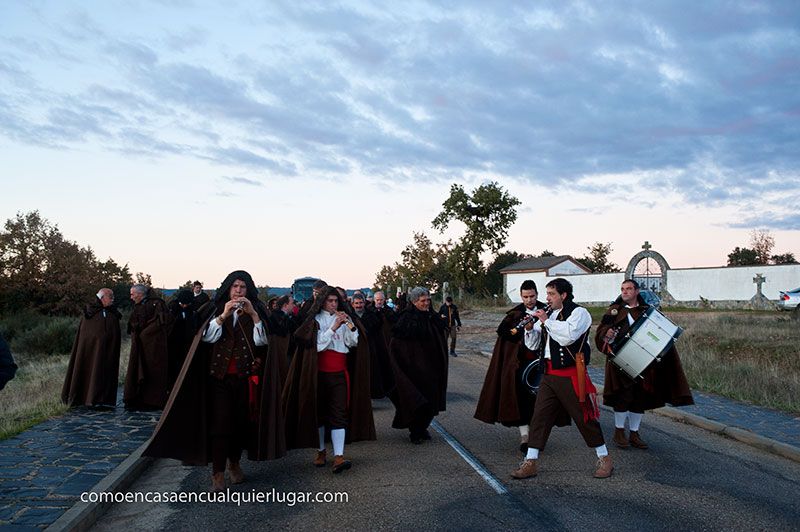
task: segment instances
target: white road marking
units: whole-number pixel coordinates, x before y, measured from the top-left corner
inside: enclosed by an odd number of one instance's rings
[[[430,424],[464,460],[500,495],[505,495],[509,493],[503,484],[490,472],[468,451],[450,434],[435,420]]]

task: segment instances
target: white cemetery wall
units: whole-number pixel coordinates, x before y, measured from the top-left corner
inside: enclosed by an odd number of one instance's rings
[[[762,293],[769,299],[774,301],[778,299],[780,290],[790,290],[800,287],[800,265],[774,265],[768,266],[726,267],[712,268],[672,269],[667,271],[667,289],[676,301],[698,301],[701,297],[711,301],[747,301],[755,295],[757,287],[753,280],[759,273],[767,279],[762,286]]]

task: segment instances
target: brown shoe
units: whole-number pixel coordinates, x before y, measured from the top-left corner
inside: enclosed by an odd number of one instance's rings
[[[316,457],[313,461],[313,465],[316,467],[324,467],[326,464],[326,450],[320,450],[322,451],[318,451]]]
[[[617,447],[622,448],[628,448],[630,445],[629,441],[625,434],[625,428],[615,428],[614,437],[613,435],[613,440]]]
[[[212,492],[223,492],[226,488],[224,472],[219,472],[217,473],[212,473]]]
[[[630,445],[636,448],[641,449],[648,449],[648,444],[641,439],[639,435],[638,431],[630,431]]]
[[[228,463],[228,467],[229,477],[231,481],[231,484],[240,484],[245,481],[245,476],[240,466],[239,462],[231,462],[229,459]]]
[[[614,468],[611,457],[607,454],[606,456],[598,458],[597,465],[597,469],[594,474],[594,478],[607,478],[611,476]]]
[[[346,460],[342,455],[336,455],[334,459],[332,470],[335,474],[339,473],[343,471],[351,468],[352,464],[350,460]]]
[[[534,459],[526,459],[520,464],[519,468],[511,473],[511,477],[517,479],[524,479],[534,477],[538,474],[538,460]]]

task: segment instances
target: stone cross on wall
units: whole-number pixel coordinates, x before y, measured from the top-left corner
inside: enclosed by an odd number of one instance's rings
[[[753,279],[753,281],[757,286],[757,295],[759,295],[763,296],[762,291],[762,286],[763,284],[766,280],[765,276],[764,278],[759,272]]]
[[[642,247],[645,251],[649,251],[652,247],[649,242],[650,241],[645,241],[644,245]]]

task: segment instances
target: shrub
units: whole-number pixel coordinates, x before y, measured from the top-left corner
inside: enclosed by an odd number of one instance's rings
[[[13,350],[33,355],[67,354],[71,352],[78,325],[76,318],[60,317],[46,317],[40,316],[33,326],[16,335],[11,345]]]

